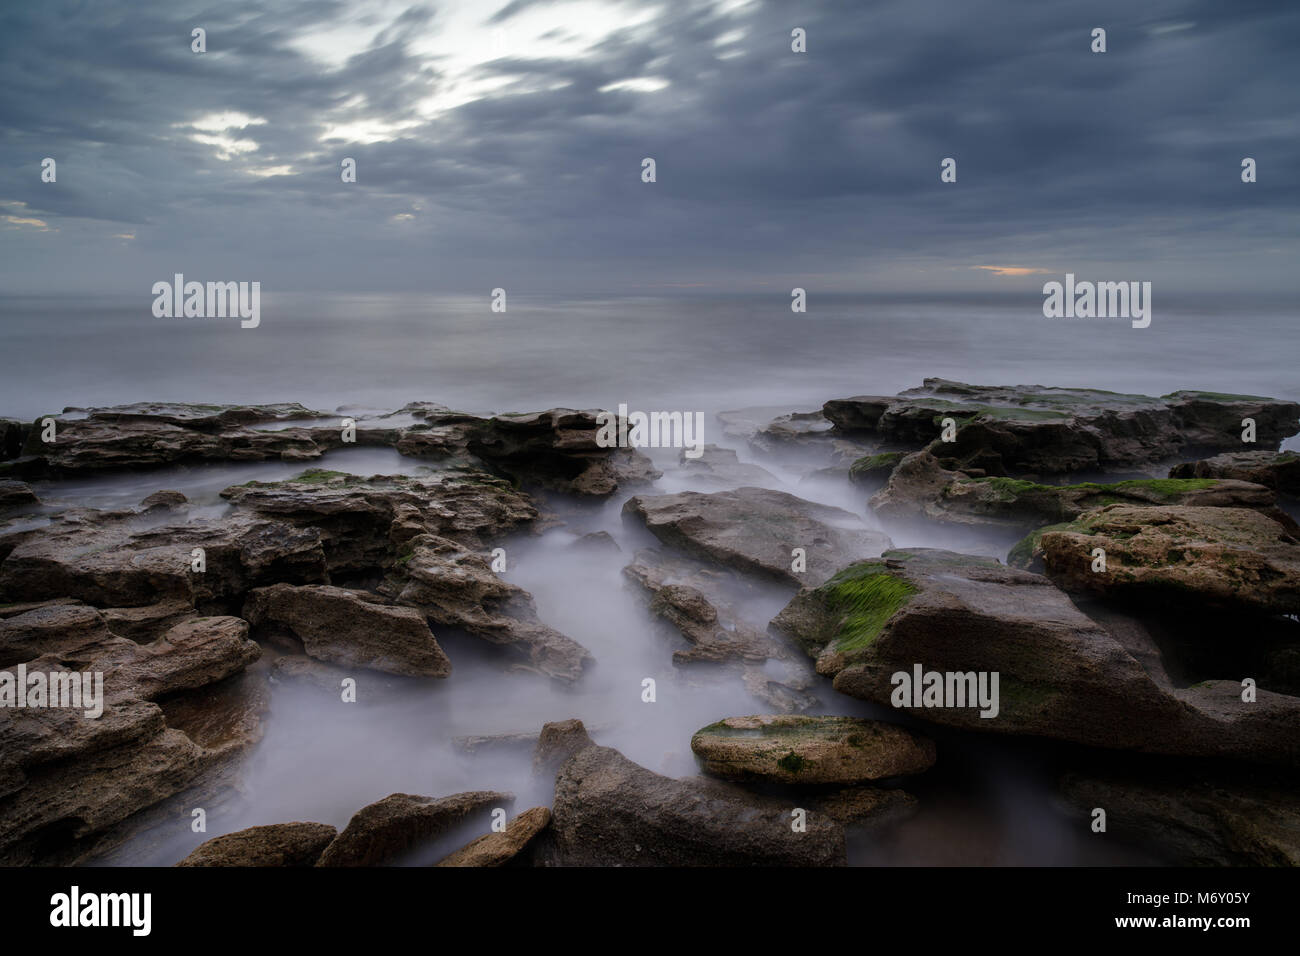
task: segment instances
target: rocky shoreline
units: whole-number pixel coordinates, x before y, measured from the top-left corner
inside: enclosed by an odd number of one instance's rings
[[[1292,797],[1300,765],[1300,455],[1279,448],[1300,429],[1300,403],[1184,390],[1160,398],[1038,386],[984,387],[933,379],[897,396],[836,398],[814,412],[720,414],[721,432],[775,471],[799,460],[806,478],[852,492],[861,507],[848,511],[783,490],[770,470],[715,445],[680,468],[708,491],[656,489],[664,472],[637,449],[600,447],[596,412],[565,409],[484,418],[423,401],[386,414],[323,413],[300,406],[141,405],[71,410],[30,423],[0,418],[0,672],[104,675],[103,715],[46,706],[0,706],[0,865],[83,864],[155,838],[199,800],[209,807],[240,799],[240,770],[262,738],[276,683],[306,684],[337,695],[348,681],[456,682],[456,660],[438,636],[457,634],[500,647],[500,666],[564,688],[590,681],[599,656],[544,620],[531,593],[502,577],[494,554],[505,539],[561,526],[566,508],[608,500],[647,546],[628,556],[603,531],[574,541],[619,563],[628,589],[677,644],[665,657],[681,675],[723,672],[754,700],[751,714],[723,713],[688,740],[703,774],[674,780],[593,741],[580,721],[552,722],[509,746],[534,748],[533,775],[554,790],[549,804],[519,808],[505,789],[427,796],[397,793],[359,809],[345,828],[295,821],[222,834],[200,845],[181,866],[357,866],[418,862],[443,865],[840,865],[852,840],[889,831],[925,807],[905,786],[944,765],[948,733],[1033,738],[1066,747],[1079,765],[1059,779],[1059,806],[1085,829],[1095,808],[1106,808],[1117,835],[1179,864],[1300,864],[1300,812]],[[71,480],[234,462],[301,463],[297,475],[224,487],[217,510],[161,486],[131,508],[92,509],[45,492]],[[997,712],[897,698],[895,674],[997,674]],[[1005,558],[894,544],[913,527],[993,530],[1014,544]],[[428,467],[413,475],[356,475],[323,467],[346,447],[387,448]],[[789,603],[759,627],[748,612],[755,587],[781,588]],[[906,724],[834,714],[846,697],[900,712]]]

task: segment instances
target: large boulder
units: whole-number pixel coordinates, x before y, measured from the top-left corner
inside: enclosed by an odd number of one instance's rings
[[[793,802],[755,795],[740,788],[701,778],[674,780],[641,767],[609,747],[591,746],[579,750],[563,764],[556,779],[552,826],[554,832],[553,861],[559,865],[710,866],[811,866],[844,865],[846,853],[844,828],[828,815]],[[799,830],[797,810],[805,810],[803,831]]]
[[[691,746],[706,773],[722,778],[743,781],[755,780],[799,784],[857,784],[923,772],[933,765],[936,751],[932,742],[893,724],[849,717],[770,715],[725,718],[700,730],[691,738]]]
[[[1084,514],[1071,524],[1045,529],[1036,537],[1048,577],[1069,591],[1149,603],[1173,600],[1269,613],[1300,613],[1300,542],[1285,526],[1253,510],[1236,508],[1164,507],[1112,505]],[[1094,550],[1099,548],[1105,551],[1105,570],[1095,570]]]
[[[203,843],[175,866],[182,867],[307,867],[315,865],[324,850],[338,835],[335,827],[318,823],[294,822],[253,827],[213,838]]]
[[[819,588],[804,588],[773,621],[774,628],[798,641],[817,661],[818,672],[833,676],[836,690],[940,724],[981,731],[1048,737],[1097,747],[1158,753],[1231,757],[1286,764],[1300,763],[1300,751],[1294,731],[1300,718],[1300,699],[1259,689],[1255,701],[1245,702],[1237,680],[1211,680],[1176,690],[1166,674],[1149,672],[1161,657],[1151,637],[1136,626],[1120,638],[1082,612],[1045,577],[1002,566],[992,559],[914,549],[889,552],[879,561],[852,564]]]
[[[367,592],[322,585],[297,586],[281,584],[252,591],[244,608],[244,618],[256,627],[283,627],[301,640],[308,657],[348,667],[362,667],[400,675],[441,678],[450,675],[452,665],[429,629],[425,616],[414,608],[388,606]]]
[[[715,563],[797,585],[820,583],[850,560],[878,555],[893,545],[886,535],[868,528],[858,516],[841,509],[813,503],[781,491],[751,487],[708,494],[692,492],[658,496],[634,496],[624,505],[623,514],[637,516],[662,542]],[[793,551],[799,547],[806,553],[806,570],[795,572]]]
[[[1166,461],[1192,449],[1240,450],[1242,419],[1254,418],[1258,443],[1275,448],[1300,427],[1300,404],[1260,397],[1184,391],[1156,398],[1094,390],[1035,386],[975,386],[934,378],[895,397],[864,396],[827,402],[822,411],[838,432],[905,446],[935,443],[931,450],[949,467],[977,467],[991,474],[1061,474],[1089,470],[1126,470]],[[952,419],[957,427],[954,441],[941,442],[944,419]]]
[[[356,813],[342,832],[325,848],[316,865],[323,867],[375,866],[401,862],[442,835],[447,834],[467,823],[475,816],[512,802],[513,795],[489,791],[475,791],[439,798],[396,793],[365,807]]]

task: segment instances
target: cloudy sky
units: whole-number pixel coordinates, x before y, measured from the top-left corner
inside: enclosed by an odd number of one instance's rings
[[[0,292],[135,291],[181,271],[190,279],[261,280],[265,289],[602,292],[753,291],[796,285],[842,291],[1012,290],[1042,285],[1044,274],[1175,283],[1181,288],[1281,292],[1293,287],[1300,246],[1300,8],[1293,0],[1036,0],[846,0],[842,2],[643,0],[219,0],[48,0],[4,5],[0,25]],[[1257,159],[1258,183],[1241,183],[1241,159]],[[1108,53],[1090,52],[1092,28],[1106,28]],[[944,157],[957,159],[957,183],[939,181]],[[354,157],[358,182],[342,184],[339,163]],[[807,53],[791,52],[792,28],[807,30]],[[42,158],[57,160],[57,183],[41,182]],[[657,160],[657,183],[641,182],[642,158]],[[191,52],[192,28],[206,29],[207,53]]]

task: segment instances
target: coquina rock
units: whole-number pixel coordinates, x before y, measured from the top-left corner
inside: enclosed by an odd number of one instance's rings
[[[513,800],[512,794],[489,791],[474,791],[438,798],[399,793],[393,794],[358,811],[345,828],[324,850],[316,865],[323,867],[384,865],[400,862],[443,835],[481,815],[484,819],[484,831],[488,830],[487,822],[491,808],[509,805]]]
[[[113,634],[98,610],[77,604],[50,604],[5,617],[0,623],[0,645],[10,674],[21,664],[28,673],[74,677],[102,675],[102,714],[88,717],[85,697],[81,707],[0,708],[0,863],[7,865],[82,863],[105,841],[108,831],[125,826],[143,812],[219,773],[259,739],[267,702],[262,681],[243,682],[242,673],[260,657],[260,647],[248,638],[248,624],[234,617],[195,618],[177,625],[147,645]]]
[[[1212,478],[1240,480],[1266,486],[1279,492],[1300,497],[1300,453],[1292,451],[1280,452],[1259,450],[1231,452],[1193,462],[1176,465],[1170,471],[1170,478]]]
[[[77,509],[64,512],[47,526],[22,534],[0,565],[0,594],[8,601],[35,601],[69,597],[106,607],[139,607],[176,600],[192,605],[238,601],[250,588],[282,582],[314,583],[328,580],[319,531],[239,514],[213,521],[197,521],[184,524],[140,527],[135,512],[105,512]],[[198,574],[192,570],[194,548],[204,551],[205,570]]]
[[[530,496],[513,488],[508,481],[480,472],[447,472],[427,477],[393,476],[365,477],[313,468],[287,481],[247,483],[222,490],[222,496],[245,510],[319,533],[331,573],[373,570],[391,565],[395,550],[417,534],[428,533],[451,538],[469,547],[482,548],[491,540],[530,525],[540,516]]]
[[[551,862],[558,865],[707,866],[824,866],[845,864],[845,836],[843,826],[828,814],[787,801],[756,795],[740,788],[703,778],[673,779],[650,772],[609,747],[588,746],[573,753],[558,772],[552,813],[553,843]],[[795,831],[796,810],[803,810],[804,832]]]
[[[1066,590],[1144,602],[1187,601],[1267,613],[1300,613],[1300,542],[1285,526],[1255,511],[1237,508],[1110,506],[1086,513],[1070,524],[1043,529],[1036,538],[1048,576]],[[1105,569],[1095,570],[1097,548],[1105,551]]]
[[[466,549],[453,541],[424,533],[406,542],[407,552],[400,557],[381,591],[399,604],[415,608],[435,623],[463,630],[490,642],[513,647],[521,657],[520,663],[561,681],[577,681],[591,656],[580,644],[541,622],[528,592],[498,577],[483,554]]]
[[[1175,866],[1300,866],[1300,810],[1294,797],[1294,781],[1235,770],[1155,767],[1140,771],[1131,770],[1071,772],[1061,780],[1061,793],[1082,819],[1089,819],[1093,807],[1104,807],[1107,812],[1107,832],[1154,850]]]
[[[486,834],[435,864],[440,867],[493,867],[502,866],[516,860],[527,851],[530,845],[550,823],[551,811],[546,807],[535,807],[520,814],[510,821],[504,831]]]
[[[1248,507],[1286,520],[1276,506],[1276,493],[1264,486],[1236,480],[1208,478],[1126,480],[1117,482],[1052,485],[1004,477],[972,477],[945,469],[929,450],[910,454],[894,468],[885,487],[871,499],[871,506],[883,517],[899,518],[917,516],[940,522],[978,526],[999,525],[1027,529],[1070,520],[1089,510],[1115,503],[1164,506],[1183,505],[1202,507]]]
[[[1182,391],[1157,398],[1092,390],[1035,386],[975,386],[934,378],[895,397],[863,396],[826,402],[822,413],[844,435],[861,435],[902,446],[928,445],[941,439],[944,418],[951,418],[957,427],[954,441],[936,445],[930,449],[948,468],[978,468],[991,475],[1060,474],[1090,470],[1130,469],[1172,459],[1191,449],[1240,450],[1243,418],[1255,419],[1257,443],[1274,448],[1300,428],[1300,404],[1261,397]]]
[[[203,843],[175,866],[182,867],[314,867],[324,849],[337,837],[336,827],[318,823],[294,822],[253,827],[214,838]]]
[[[753,780],[800,784],[857,784],[923,772],[935,763],[934,743],[899,727],[885,722],[846,717],[782,715],[730,717],[703,728],[692,737],[691,746],[706,773],[722,778],[743,781]]]
[[[554,489],[580,495],[607,496],[622,486],[648,482],[661,476],[646,456],[631,448],[602,447],[596,439],[599,431],[598,412],[558,408],[536,413],[497,416],[483,422],[477,427],[468,443],[469,452],[512,477]]]
[[[885,534],[869,529],[860,518],[844,510],[810,502],[784,492],[760,488],[747,487],[708,494],[692,492],[658,496],[634,496],[624,505],[623,514],[640,518],[651,532],[666,544],[722,565],[799,585],[820,583],[847,561],[877,555],[893,546]],[[804,548],[807,569],[795,572],[793,550]]]
[[[243,617],[255,626],[284,627],[302,641],[308,656],[337,665],[361,667],[407,676],[444,678],[451,673],[451,663],[436,641],[423,614],[413,608],[388,606],[366,592],[323,585],[297,586],[283,584],[253,590],[244,608]]]
[[[887,552],[881,560],[850,565],[821,587],[803,589],[772,623],[773,628],[799,642],[817,661],[818,672],[833,676],[836,691],[902,710],[930,722],[988,732],[1043,736],[1097,747],[1171,754],[1229,757],[1290,765],[1300,762],[1300,699],[1260,689],[1254,702],[1243,701],[1240,679],[1208,680],[1189,688],[1175,688],[1166,674],[1149,672],[1161,656],[1150,637],[1135,627],[1121,640],[1080,610],[1045,577],[1002,566],[992,559],[916,549]],[[996,673],[998,690],[995,708],[976,703],[981,675],[987,692]],[[930,672],[940,675],[941,691],[927,701],[921,691]]]

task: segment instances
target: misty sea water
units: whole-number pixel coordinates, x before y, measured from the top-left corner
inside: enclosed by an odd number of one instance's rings
[[[0,415],[29,420],[64,409],[144,401],[219,403],[299,402],[322,412],[395,409],[410,401],[433,401],[474,413],[528,412],[556,406],[704,412],[706,441],[735,448],[742,460],[755,460],[753,450],[721,433],[713,413],[748,406],[807,411],[832,398],[898,392],[932,376],[974,383],[1088,387],[1156,395],[1186,388],[1300,399],[1294,309],[1282,302],[1155,302],[1151,327],[1133,330],[1126,320],[1048,320],[1036,295],[987,300],[811,295],[807,314],[791,313],[787,295],[555,300],[511,294],[506,314],[490,312],[489,297],[264,293],[260,327],[241,330],[238,319],[157,319],[147,298],[0,297]],[[689,745],[693,731],[724,716],[764,712],[734,677],[698,675],[671,665],[672,643],[625,584],[620,569],[651,539],[619,514],[629,491],[607,501],[570,507],[560,526],[503,541],[512,560],[505,577],[534,594],[540,618],[591,649],[596,665],[575,688],[507,669],[501,656],[466,635],[435,632],[455,665],[452,678],[380,695],[361,708],[340,707],[302,686],[275,684],[265,737],[248,759],[242,798],[213,815],[208,833],[180,830],[164,843],[125,847],[121,861],[171,864],[209,837],[254,825],[309,819],[342,827],[357,809],[394,791],[438,795],[488,787],[516,793],[514,812],[550,801],[549,782],[532,777],[527,752],[465,753],[457,737],[536,732],[544,721],[581,717],[597,739],[656,772],[683,777],[697,772]],[[1155,862],[1110,843],[1099,843],[1058,805],[1054,784],[1068,760],[1053,744],[922,728],[939,743],[941,758],[934,771],[906,784],[923,810],[884,839],[855,842],[851,862],[884,864],[1053,865]],[[217,494],[230,483],[286,478],[302,469],[301,463],[255,462],[184,467],[36,483],[37,493],[52,507],[131,507],[157,488],[179,489],[191,499],[191,517],[216,517],[228,507]],[[846,482],[807,482],[797,463],[764,461],[778,488],[855,512],[875,523],[863,493]],[[330,452],[325,467],[361,474],[417,473],[424,464],[386,448]],[[894,536],[897,547],[950,547],[1003,557],[1009,542],[990,536],[956,540],[937,530]],[[813,712],[897,719],[897,713],[835,693],[823,680]],[[737,612],[759,629],[787,602],[793,590],[771,587]],[[654,452],[664,494],[694,487],[670,450]],[[623,550],[612,558],[570,548],[575,535],[605,530]],[[660,681],[657,706],[641,702],[641,681],[650,674]]]

